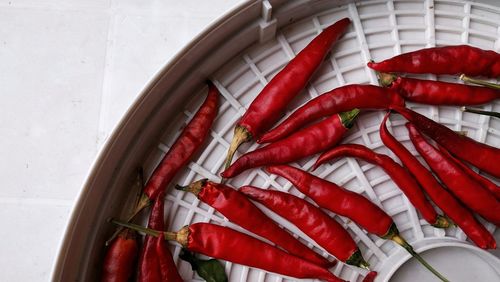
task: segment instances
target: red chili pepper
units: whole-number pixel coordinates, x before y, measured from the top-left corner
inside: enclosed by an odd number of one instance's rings
[[[235,128],[233,138],[229,148],[225,168],[229,167],[235,152],[242,143],[247,142],[254,138],[257,138],[274,124],[284,113],[288,104],[306,85],[308,81],[324,59],[331,47],[344,32],[350,22],[349,18],[344,18],[325,29],[317,36],[269,82],[253,101],[243,116],[238,122]]]
[[[500,200],[500,187],[494,183],[490,180],[480,175],[474,171],[468,166],[453,156],[444,148],[438,144],[437,145],[439,151],[452,160],[470,177],[480,184],[494,195],[497,200]]]
[[[352,157],[359,158],[370,163],[380,166],[391,178],[407,197],[414,206],[431,225],[441,228],[446,228],[450,226],[450,222],[444,217],[437,214],[433,206],[428,200],[413,176],[400,165],[393,160],[388,156],[383,154],[379,154],[362,145],[356,144],[345,144],[336,147],[320,155],[313,167],[313,170],[322,164],[330,160],[342,157]]]
[[[343,216],[347,217],[362,227],[369,232],[377,235],[382,238],[391,240],[401,246],[415,258],[424,266],[443,281],[449,281],[422,259],[404,239],[399,235],[399,231],[390,216],[379,207],[361,195],[345,189],[331,182],[324,180],[299,169],[286,165],[266,167],[268,172],[279,175],[289,180],[297,189],[317,203],[321,207]]]
[[[409,131],[410,138],[417,150],[431,168],[448,188],[466,205],[471,209],[482,216],[489,221],[497,225],[500,225],[500,204],[496,198],[487,190],[471,178],[452,160],[448,158],[438,150],[428,143],[413,124],[407,123],[406,125]]]
[[[371,85],[362,85],[354,84],[340,87],[325,93],[311,100],[296,110],[284,121],[274,129],[264,134],[257,142],[262,143],[274,142],[283,138],[289,135],[305,125],[321,118],[327,116],[357,108],[362,109],[386,109],[391,105],[404,106],[404,100],[394,91]]]
[[[477,221],[473,215],[468,209],[464,208],[460,202],[443,187],[434,177],[431,172],[426,169],[408,150],[390,134],[386,126],[386,122],[390,113],[386,113],[380,127],[380,134],[382,142],[400,159],[403,164],[417,180],[425,190],[434,203],[449,217],[454,221],[475,244],[481,248],[486,249],[490,248],[495,249],[496,245],[495,239],[481,223]]]
[[[225,178],[230,178],[235,176],[247,169],[267,165],[289,163],[317,153],[336,145],[342,138],[349,128],[352,127],[354,118],[359,114],[358,108],[353,110],[334,115],[299,131],[283,139],[251,152],[244,154],[240,158],[221,174]]]
[[[280,227],[270,218],[266,215],[246,197],[236,190],[225,185],[216,183],[203,179],[184,187],[176,186],[176,189],[190,192],[196,195],[200,200],[209,205],[221,213],[232,222],[262,237],[267,239],[281,247],[290,253],[324,267],[331,266],[334,264],[313,251],[296,239],[289,233]]]
[[[396,91],[408,101],[426,104],[437,105],[478,105],[487,103],[500,98],[500,91],[484,87],[473,86],[462,84],[428,80],[424,80],[411,78],[398,77],[391,74],[379,74],[381,84],[387,86]]]
[[[174,261],[172,255],[169,250],[167,244],[163,238],[155,238],[156,242],[156,250],[158,258],[162,280],[160,281],[169,281],[180,282],[184,281],[178,272]]]
[[[162,232],[155,230],[149,229],[133,224],[117,221],[113,221],[114,223],[143,232],[153,236],[163,237],[167,240],[175,240],[183,246],[191,251],[215,258],[230,261],[235,263],[257,268],[284,275],[297,278],[313,278],[336,282],[345,281],[330,273],[327,269],[296,256],[289,254],[282,250],[269,244],[250,236],[229,228],[207,223],[195,223],[185,227],[177,232]]]
[[[376,277],[378,273],[374,271],[370,271],[365,277],[363,280],[363,282],[373,282]]]
[[[253,200],[257,201],[287,220],[296,226],[327,251],[338,259],[348,264],[368,269],[368,264],[363,258],[361,252],[350,235],[340,224],[318,208],[306,201],[290,194],[278,191],[265,190],[250,186],[244,186],[238,190]]]
[[[448,46],[423,49],[399,55],[378,63],[373,62],[369,62],[368,66],[373,69],[380,72],[426,73],[439,74],[449,74],[454,75],[463,73],[467,75],[476,76],[483,76],[495,78],[500,77],[500,54],[489,50],[484,50],[474,47],[466,45],[459,45],[457,46]]]
[[[411,122],[420,130],[445,148],[458,158],[467,162],[496,177],[500,177],[500,163],[497,161],[500,160],[500,150],[491,146],[478,142],[470,138],[458,134],[452,130],[424,116],[409,109],[398,107],[392,107],[395,111],[404,116],[407,120]]]
[[[158,194],[163,191],[180,169],[185,166],[204,142],[210,131],[213,122],[217,114],[218,108],[218,101],[219,91],[209,80],[208,83],[209,88],[207,97],[197,112],[192,119],[187,125],[154,171],[143,191],[140,201],[134,213],[134,216],[145,207],[149,205],[152,199],[155,199]]]
[[[361,226],[369,232],[384,238],[392,236],[392,230],[395,226],[393,220],[379,207],[363,196],[343,188],[331,182],[322,179],[297,168],[286,165],[280,165],[276,166],[270,166],[266,168],[268,172],[279,175],[289,180],[296,188],[314,201],[321,207],[329,210],[335,213],[349,218]]]
[[[167,281],[183,281],[179,274],[178,274],[176,266],[166,245],[163,243],[164,250],[158,253],[159,247],[162,243],[157,243],[158,239],[152,236],[147,235],[144,240],[144,241],[139,262],[139,266],[138,281],[150,282],[157,281],[166,281],[165,278],[173,279]],[[164,192],[162,191],[157,197],[152,208],[148,223],[148,227],[158,230],[164,230]]]
[[[134,269],[134,264],[136,260],[138,252],[138,246],[135,231],[127,229],[123,229],[112,242],[108,249],[104,260],[103,269],[101,280],[103,282],[125,282],[130,280]]]

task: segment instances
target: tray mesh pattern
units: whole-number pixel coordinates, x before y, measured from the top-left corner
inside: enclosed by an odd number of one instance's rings
[[[353,23],[302,93],[291,103],[290,110],[327,91],[346,84],[378,84],[375,75],[365,64],[370,59],[377,61],[402,53],[426,47],[446,45],[469,44],[486,49],[492,49],[498,52],[500,48],[500,12],[497,8],[468,2],[454,1],[365,1],[332,8],[286,26],[278,31],[274,39],[264,43],[255,44],[227,63],[211,76],[222,94],[219,114],[205,148],[173,182],[185,185],[203,177],[219,182],[226,152],[233,134],[234,125],[263,86],[323,28],[344,17],[352,18]],[[420,216],[402,193],[391,180],[380,168],[352,158],[344,158],[318,168],[315,174],[365,196],[381,207],[393,217],[403,236],[411,243],[429,238],[444,237],[468,240],[459,228],[451,228],[445,231],[431,227]],[[408,103],[409,107],[455,130],[466,130],[469,137],[494,146],[500,146],[500,121],[459,111],[457,107],[440,107]],[[187,224],[198,222],[211,222],[231,227],[243,232],[247,232],[231,223],[212,208],[201,202],[191,194],[177,191],[170,186],[166,203],[167,222],[169,230],[176,230]],[[384,261],[401,250],[392,243],[369,234],[347,219],[331,214],[351,233],[374,271],[384,267]],[[387,154],[399,161],[381,142],[378,132],[384,111],[362,112],[343,142],[363,144],[378,152]],[[166,135],[144,165],[149,175],[180,132],[179,126],[187,124],[205,96],[206,89],[201,89],[173,123],[177,126],[165,129]],[[261,169],[252,169],[227,182],[234,187],[249,184],[264,188],[286,191],[304,198],[286,179],[267,174]],[[231,281],[282,281],[290,278],[226,262],[225,267]],[[270,211],[264,211],[297,237],[324,256],[329,256],[302,232]],[[404,120],[395,114],[388,125],[393,134],[416,154],[404,127]],[[350,281],[361,281],[365,271],[339,263],[332,270],[337,276]],[[197,280],[188,264],[178,259],[179,246],[170,245],[181,273],[186,280]],[[316,158],[312,157],[293,164],[306,170],[310,169]],[[428,75],[419,77],[457,82],[457,77]],[[256,143],[241,146],[239,152],[247,152],[258,148]],[[481,107],[487,110],[500,111],[500,105],[496,102]],[[495,231],[495,225],[485,224],[490,231]]]

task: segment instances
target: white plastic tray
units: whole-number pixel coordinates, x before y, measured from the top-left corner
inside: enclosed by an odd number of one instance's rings
[[[176,137],[182,126],[191,118],[207,92],[201,81],[210,76],[222,93],[220,111],[204,150],[172,182],[184,185],[203,177],[218,181],[234,124],[266,83],[275,74],[324,27],[344,17],[352,18],[352,25],[327,58],[306,89],[291,105],[291,109],[328,90],[346,84],[377,84],[375,74],[365,66],[368,59],[381,60],[397,54],[431,46],[465,44],[500,51],[500,8],[460,1],[428,1],[364,1],[358,4],[345,1],[251,1],[230,12],[199,36],[165,67],[144,91],[117,128],[96,162],[73,214],[52,279],[63,281],[94,281],[98,275],[103,241],[114,228],[104,221],[110,216],[118,217],[127,213],[127,206],[135,192],[129,189],[135,167],[143,165],[149,175]],[[438,269],[453,281],[500,281],[500,261],[495,255],[472,246],[460,229],[452,228],[445,231],[431,227],[423,220],[387,175],[378,167],[353,159],[346,158],[321,167],[315,174],[362,194],[380,206],[393,217],[402,235]],[[406,252],[392,243],[366,233],[353,223],[341,217],[335,216],[352,234],[366,259],[379,274],[376,281],[386,281],[397,271],[392,281],[434,281],[434,277],[413,261]],[[409,104],[414,109],[456,130],[466,130],[470,138],[500,147],[500,122],[487,117],[461,113],[457,107],[439,107]],[[189,223],[204,221],[229,226],[245,232],[191,195],[170,188],[166,200],[168,230],[176,230]],[[384,112],[363,112],[343,142],[364,144],[377,151],[393,156],[380,141],[378,130]],[[303,196],[283,178],[269,175],[259,168],[245,172],[227,183],[235,187],[248,184],[266,188],[270,187]],[[282,276],[226,262],[225,267],[231,281],[278,281],[291,279]],[[346,280],[361,281],[366,271],[340,263],[330,271]],[[271,212],[265,212],[324,256],[328,255],[300,231]],[[172,244],[172,251],[180,272],[186,281],[197,280],[188,264],[178,259],[180,248]],[[413,149],[404,130],[402,118],[394,116],[390,127],[397,138]],[[293,164],[307,170],[311,167],[315,157]],[[490,223],[487,227],[500,241],[500,232]],[[258,146],[252,143],[241,147],[240,152],[253,150]],[[488,110],[500,110],[497,102],[483,106]],[[456,77],[438,77],[443,80],[456,81]]]

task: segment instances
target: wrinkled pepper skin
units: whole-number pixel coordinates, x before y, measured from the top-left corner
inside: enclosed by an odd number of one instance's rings
[[[470,177],[452,160],[448,158],[438,150],[428,143],[413,124],[407,123],[406,125],[409,131],[411,140],[417,150],[429,166],[454,195],[472,210],[496,225],[500,225],[500,203],[491,193]]]
[[[436,122],[412,110],[400,107],[395,107],[392,109],[404,116],[409,121],[417,127],[423,133],[431,138],[442,146],[455,156],[460,159],[467,162],[496,177],[500,177],[500,149],[478,142],[468,137],[460,135],[447,127]]]
[[[410,201],[426,220],[428,222],[432,225],[439,225],[438,219],[438,215],[431,203],[427,199],[420,187],[412,175],[407,172],[404,168],[393,160],[388,156],[383,154],[379,154],[362,145],[356,144],[345,144],[336,147],[320,155],[313,167],[315,169],[323,163],[342,157],[351,157],[358,158],[381,167],[391,178],[407,197]]]
[[[245,128],[254,138],[259,136],[274,124],[284,113],[289,102],[304,88],[311,77],[324,59],[331,47],[344,32],[350,23],[349,18],[344,18],[335,23],[324,30],[317,36],[284,67],[264,88],[254,100],[238,123],[238,125]]]
[[[138,281],[150,282],[161,281],[166,281],[166,277],[172,279],[167,281],[183,281],[178,272],[175,264],[165,241],[161,238],[157,238],[152,236],[146,235],[142,249],[139,264]],[[164,230],[164,193],[162,190],[155,201],[151,211],[148,223],[149,228],[157,230]],[[158,242],[160,239],[163,243]]]
[[[158,258],[162,280],[163,281],[181,282],[184,281],[178,272],[174,261],[172,255],[169,250],[167,242],[162,238],[154,238],[156,241],[156,250]]]
[[[343,188],[331,182],[322,179],[299,169],[286,165],[280,165],[278,166],[272,166],[265,168],[269,172],[281,176],[289,180],[297,189],[310,198],[320,206],[342,216],[348,217],[369,232],[384,238],[390,230],[394,222],[389,215],[376,205],[363,196]]]
[[[232,161],[233,156],[240,145],[251,140],[256,140],[265,132],[275,124],[285,113],[286,107],[293,99],[306,85],[309,80],[325,58],[332,46],[344,32],[351,22],[349,18],[344,18],[326,28],[318,35],[301,51],[277,74],[268,82],[262,90],[252,102],[245,113],[235,126],[233,138],[229,147],[225,163],[225,168],[228,168]]]
[[[196,223],[189,226],[189,233],[186,247],[191,251],[209,256],[214,258],[221,259],[244,265],[261,269],[271,272],[297,278],[314,278],[334,282],[345,281],[331,274],[327,269],[296,256],[291,255],[280,249],[250,236],[225,227],[212,224],[202,223]]]
[[[292,162],[317,153],[329,148],[339,143],[348,129],[352,126],[352,121],[360,111],[356,109],[352,111],[334,115],[317,123],[303,129],[281,140],[243,155],[221,174],[223,178],[231,178],[248,169],[267,165],[284,164]]]
[[[372,62],[367,63],[369,67],[379,72],[392,72],[413,73],[420,74],[424,73],[457,75],[464,74],[471,76],[482,76],[496,78],[500,76],[500,54],[489,50],[484,50],[474,47],[466,45],[458,45],[456,46],[449,46],[428,48],[402,54],[383,61],[378,63]]]
[[[275,128],[264,134],[257,142],[260,143],[270,143],[284,138],[295,132],[302,127],[321,118],[356,108],[363,109],[386,109],[391,105],[404,106],[404,100],[399,96],[397,92],[380,87],[371,85],[362,85],[354,84],[340,87],[325,93],[311,100],[296,110],[286,119]]]
[[[139,250],[135,232],[124,228],[112,242],[107,251],[106,254],[103,265],[103,270],[101,278],[101,282],[125,282],[129,281],[133,273]]]
[[[500,98],[500,91],[489,88],[462,84],[428,80],[424,80],[411,78],[398,77],[391,85],[390,88],[397,92],[407,100],[418,103],[433,105],[454,105],[458,106],[471,105],[479,105],[487,103]]]
[[[445,149],[441,146],[437,146],[439,150],[439,151],[455,162],[466,174],[480,184],[494,195],[497,200],[500,200],[500,187],[494,183],[490,180],[482,176],[474,171],[468,166],[453,156]]]
[[[160,268],[160,264],[157,256],[156,245],[157,238],[152,236],[146,235],[144,241],[141,251],[139,262],[138,281],[142,282],[146,282],[150,281],[154,282],[158,281],[162,281],[161,271]],[[159,230],[164,230],[163,213],[164,209],[163,204],[163,193],[160,193],[161,198],[157,197],[152,207],[148,222],[148,228]]]
[[[260,203],[287,220],[296,226],[327,251],[341,261],[346,262],[354,254],[359,251],[358,247],[350,235],[338,222],[316,207],[308,202],[293,195],[279,191],[266,190],[250,186],[244,186],[238,190],[251,199]]]
[[[400,159],[404,166],[417,180],[424,189],[431,199],[448,217],[454,221],[477,246],[483,249],[496,249],[496,242],[494,238],[489,232],[473,215],[467,208],[463,207],[461,203],[440,184],[435,178],[430,171],[426,168],[411,154],[409,150],[405,147],[391,135],[387,128],[386,123],[390,113],[386,113],[380,127],[380,134],[382,142]]]
[[[266,215],[242,193],[226,185],[203,180],[192,183],[191,187],[200,187],[197,196],[200,200],[209,205],[222,214],[230,221],[257,235],[267,239],[276,244],[291,254],[302,258],[324,267],[332,266],[334,264],[307,247],[286,231],[278,226],[279,225]]]
[[[142,193],[147,196],[150,200],[154,200],[159,193],[163,191],[180,169],[184,167],[205,141],[209,133],[213,122],[217,115],[218,109],[218,101],[219,92],[215,86],[210,82],[208,82],[209,86],[208,96],[192,119],[187,125],[154,171]]]

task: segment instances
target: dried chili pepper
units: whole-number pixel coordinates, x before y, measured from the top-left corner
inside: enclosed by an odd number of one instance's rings
[[[174,261],[172,255],[169,250],[166,242],[160,238],[154,238],[156,241],[156,251],[159,264],[160,268],[160,272],[162,280],[160,281],[171,281],[182,282],[183,280],[178,272]]]
[[[309,79],[319,66],[332,46],[343,33],[350,23],[349,18],[344,18],[325,29],[317,36],[269,82],[253,101],[243,116],[238,122],[234,130],[234,135],[228,150],[225,166],[227,168],[231,164],[234,153],[241,144],[249,141],[254,138],[257,138],[269,128],[283,115],[287,105],[306,85]]]
[[[376,277],[378,273],[375,271],[370,271],[365,277],[362,281],[363,282],[373,282]]]
[[[395,105],[404,106],[404,100],[394,91],[371,85],[363,85],[353,84],[339,87],[323,94],[311,100],[293,112],[289,117],[276,127],[263,135],[257,142],[262,143],[274,142],[287,136],[294,132],[304,125],[324,117],[356,108],[363,109],[387,109],[389,105]]]
[[[238,190],[247,196],[251,199],[260,203],[287,220],[296,226],[327,251],[341,261],[346,263],[367,269],[369,265],[363,258],[361,252],[350,235],[340,224],[318,208],[304,200],[285,192],[266,190],[250,186],[244,186]]]
[[[437,144],[436,148],[437,147],[441,153],[442,153],[447,157],[453,161],[470,177],[481,185],[488,190],[494,195],[497,200],[500,200],[500,187],[494,183],[490,180],[482,176],[474,171],[468,166],[453,156],[444,148],[438,144]]]
[[[487,103],[500,98],[500,91],[478,86],[473,86],[462,84],[428,80],[400,77],[390,74],[380,73],[379,80],[382,85],[388,86],[409,101],[426,104],[437,105],[478,105]]]
[[[471,209],[489,221],[497,225],[500,225],[500,202],[487,190],[465,173],[461,167],[427,142],[412,123],[406,123],[409,132],[411,140],[417,150],[432,170],[436,173],[438,177],[452,192],[456,196],[466,205]]]
[[[112,242],[108,249],[104,260],[101,281],[106,282],[124,282],[129,281],[133,273],[135,263],[138,253],[138,246],[135,231],[127,229],[123,229]]]
[[[373,69],[380,72],[426,73],[439,74],[449,74],[453,75],[464,74],[474,76],[483,76],[495,78],[500,77],[500,54],[493,51],[478,48],[466,45],[459,45],[455,46],[449,46],[428,48],[402,54],[383,61],[378,63],[373,62],[369,62],[368,66]]]
[[[266,168],[268,172],[279,175],[289,180],[297,189],[317,203],[321,207],[329,210],[337,214],[347,217],[368,231],[382,238],[391,240],[401,246],[415,258],[424,266],[443,281],[449,281],[444,277],[421,258],[419,254],[414,251],[413,247],[409,244],[400,236],[397,228],[391,217],[380,208],[364,197],[358,194],[343,188],[331,182],[322,179],[297,168],[286,165],[279,165],[277,166],[271,166]]]
[[[165,190],[167,186],[180,169],[185,166],[203,143],[208,135],[212,124],[218,112],[218,101],[219,92],[212,82],[207,81],[208,87],[208,94],[204,102],[176,140],[170,149],[165,155],[160,163],[155,169],[146,186],[143,190],[139,200],[134,210],[127,220],[128,221],[132,220],[137,214],[151,203],[161,191]],[[122,230],[119,227],[107,242],[106,240],[106,246]]]
[[[208,256],[229,261],[240,264],[296,278],[312,278],[321,279],[334,282],[344,281],[331,273],[325,268],[296,256],[289,254],[278,248],[250,236],[229,228],[207,223],[195,223],[185,227],[177,232],[163,232],[146,228],[138,225],[112,220],[113,223],[158,237],[162,237],[166,240],[176,241],[189,250],[198,253]]]
[[[313,251],[296,239],[289,233],[280,227],[270,218],[266,215],[246,197],[241,193],[234,189],[223,184],[215,183],[205,179],[196,181],[187,186],[176,186],[176,189],[190,192],[194,194],[203,202],[211,206],[222,214],[232,222],[262,237],[267,239],[281,247],[290,253],[324,267],[333,265],[332,263]]]
[[[411,122],[420,130],[445,148],[456,157],[469,163],[496,177],[500,177],[500,163],[497,161],[500,160],[500,149],[478,142],[470,138],[458,134],[452,130],[424,116],[409,109],[398,107],[392,107],[395,111],[404,116],[407,120]]]
[[[386,122],[390,112],[385,115],[380,127],[380,136],[383,143],[400,159],[403,164],[417,180],[425,190],[434,203],[449,217],[454,221],[475,244],[481,248],[486,249],[490,248],[495,250],[496,246],[495,239],[481,223],[477,221],[471,212],[467,209],[436,180],[430,171],[429,171],[399,142],[390,134],[386,126]]]
[[[178,272],[176,266],[165,242],[158,242],[159,239],[152,236],[146,235],[139,260],[139,266],[138,281],[152,282],[155,281],[183,281]],[[164,230],[164,191],[161,191],[156,198],[149,218],[148,227],[158,230]]]
[[[265,165],[282,164],[288,163],[317,153],[336,145],[342,138],[345,133],[353,124],[355,118],[359,112],[358,108],[353,110],[334,115],[317,123],[303,129],[281,140],[243,155],[221,174],[225,178],[230,178],[235,176],[247,169]]]
[[[383,154],[379,154],[362,145],[356,144],[344,144],[325,152],[319,156],[313,167],[313,170],[327,161],[341,157],[355,157],[379,166],[386,172],[407,197],[414,206],[429,223],[435,227],[442,228],[446,228],[450,226],[448,219],[440,215],[438,215],[431,203],[428,200],[413,176],[400,165],[393,160],[388,156]]]

